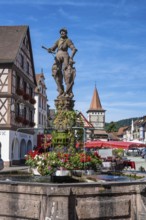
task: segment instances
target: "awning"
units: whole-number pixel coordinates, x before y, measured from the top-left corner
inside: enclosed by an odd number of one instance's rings
[[[103,141],[88,141],[90,142],[86,142],[85,145],[86,148],[97,148],[95,147],[99,148],[102,148]]]
[[[95,141],[88,141],[85,143],[85,147],[88,148],[107,148],[105,147],[110,148],[115,148],[128,149],[132,147],[146,147],[146,144],[143,144],[131,142],[115,141],[106,141],[108,142],[102,141],[98,141],[99,140]]]

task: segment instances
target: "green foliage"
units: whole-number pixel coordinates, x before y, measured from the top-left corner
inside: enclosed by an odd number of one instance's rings
[[[74,129],[71,127],[83,127],[83,123],[82,119],[77,111],[59,111],[56,115],[54,122],[54,127],[55,125],[56,130],[52,132],[52,143],[55,148],[60,146],[65,147],[75,147],[77,141],[78,142],[83,142],[83,133],[84,135],[83,129]]]
[[[140,172],[145,172],[145,168],[142,166],[140,166],[139,169]]]
[[[112,154],[117,157],[121,157],[120,158],[124,155],[124,150],[119,148],[120,149],[114,149],[112,150]]]
[[[136,118],[132,118],[120,120],[116,122],[115,122],[105,123],[105,130],[108,132],[118,131],[118,130],[120,127],[129,126],[131,125],[132,119],[134,121],[138,119],[138,117],[134,117]],[[110,128],[113,126],[110,126],[114,123],[115,125],[114,124],[115,128],[113,131],[107,131],[112,129]]]
[[[61,110],[59,111],[58,111],[53,122],[54,125],[57,130],[66,130],[71,129],[71,127],[75,126],[77,117],[77,113],[74,111],[65,111]]]
[[[108,133],[113,132],[119,131],[118,130],[117,126],[115,122],[113,122],[109,123],[106,127],[107,128],[105,128]]]

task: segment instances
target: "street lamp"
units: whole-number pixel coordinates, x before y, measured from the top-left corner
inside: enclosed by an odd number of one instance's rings
[[[84,127],[73,127],[71,128],[77,130],[75,129],[79,130],[77,129],[81,130],[79,129],[83,130],[83,141],[84,155],[84,162],[85,160],[85,156],[86,158],[85,154],[86,150],[85,149],[86,135],[86,131]],[[84,171],[85,169],[85,161],[84,163]]]

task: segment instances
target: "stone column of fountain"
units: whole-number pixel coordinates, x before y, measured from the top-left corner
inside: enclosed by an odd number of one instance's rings
[[[59,150],[64,147],[73,147],[74,145],[74,132],[71,128],[76,125],[76,121],[77,115],[73,108],[74,108],[74,104],[75,100],[73,100],[74,95],[72,90],[73,88],[76,71],[75,67],[73,66],[75,62],[74,63],[73,58],[77,50],[74,45],[72,41],[68,38],[67,33],[67,29],[63,28],[59,31],[60,33],[60,37],[55,43],[52,47],[47,49],[49,53],[53,54],[54,58],[54,63],[52,67],[52,76],[53,76],[57,86],[58,95],[55,101],[56,111],[57,109],[56,116],[53,123],[54,125],[55,130],[52,135],[52,141],[55,148],[54,149],[59,146]],[[68,51],[69,47],[72,53],[69,55]]]

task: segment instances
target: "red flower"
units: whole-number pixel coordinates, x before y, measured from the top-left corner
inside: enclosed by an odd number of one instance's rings
[[[94,152],[94,156],[98,157],[96,158],[101,158],[97,152]]]
[[[29,157],[33,158],[40,153],[37,151],[29,151],[27,155],[29,156],[27,157],[31,156]]]

